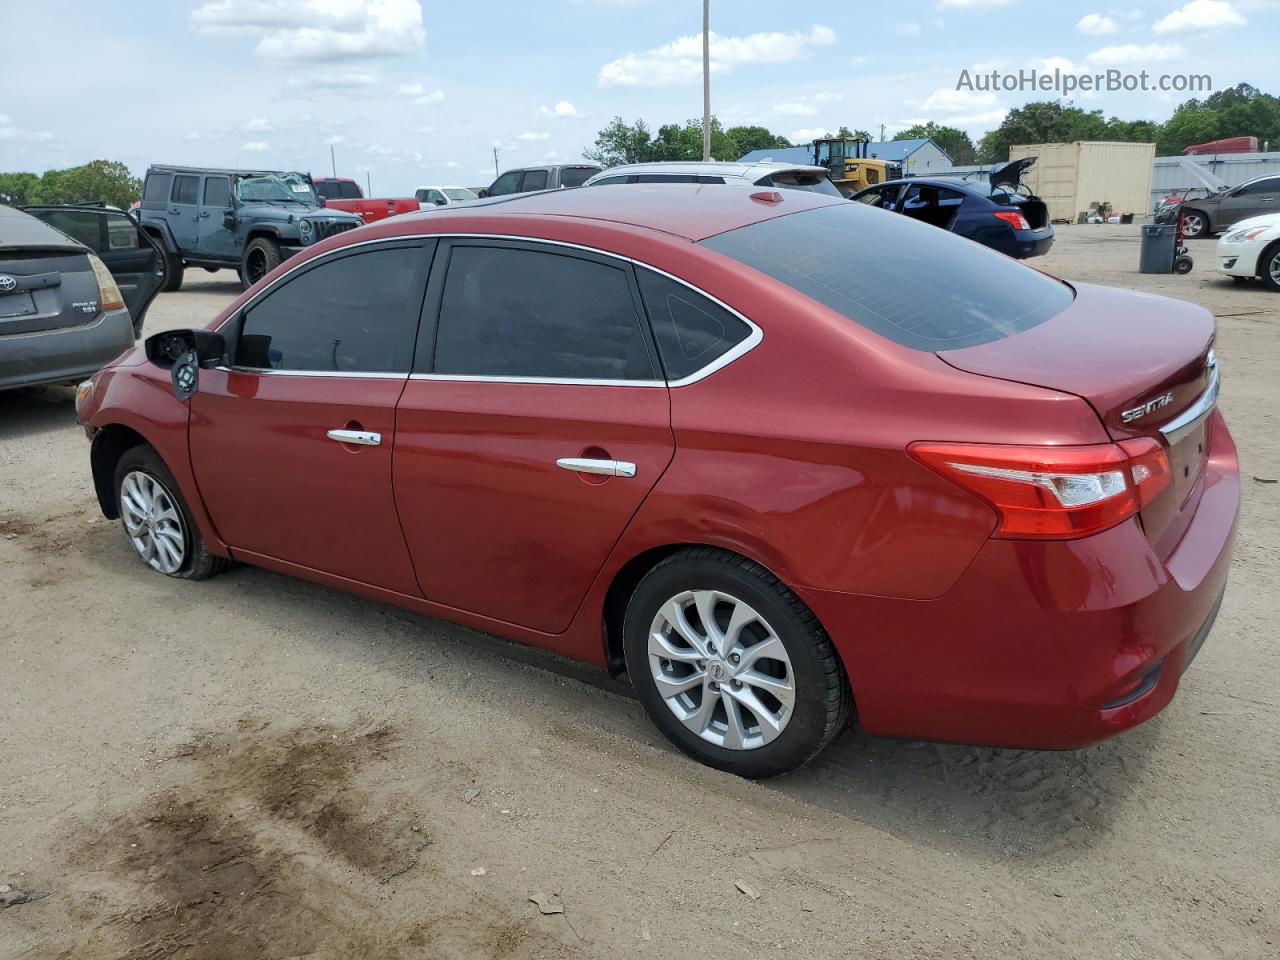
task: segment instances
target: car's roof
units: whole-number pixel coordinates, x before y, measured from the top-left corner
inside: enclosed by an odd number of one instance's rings
[[[281,175],[292,173],[302,175],[299,171],[242,169],[182,166],[156,163],[149,166],[147,173],[170,173],[209,174],[250,177]]]
[[[753,182],[771,173],[786,171],[799,171],[825,175],[828,170],[819,166],[771,161],[764,161],[747,163],[722,161],[658,161],[645,163],[627,164],[609,168],[596,176],[601,179],[613,176],[649,173],[691,174],[740,178]]]
[[[84,251],[86,247],[38,218],[8,206],[0,205],[0,250],[29,249]]]
[[[457,185],[443,184],[425,184],[414,188],[417,190],[428,190],[432,189],[441,190],[466,190],[471,191],[471,188]]]
[[[380,221],[374,229],[385,235],[408,234],[420,231],[423,223],[431,222],[436,233],[440,224],[495,217],[559,217],[609,222],[654,230],[695,242],[754,223],[823,206],[848,202],[843,198],[802,190],[775,190],[749,186],[670,183],[637,184],[626,189],[603,190],[581,187],[483,199],[436,212],[404,215]]]

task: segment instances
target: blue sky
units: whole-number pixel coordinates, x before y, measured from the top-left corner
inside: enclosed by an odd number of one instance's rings
[[[331,144],[342,176],[371,177],[375,194],[401,194],[428,183],[484,184],[492,180],[494,147],[503,167],[577,159],[612,116],[642,117],[652,125],[700,116],[700,0],[555,0],[470,3],[429,0],[125,0],[119,3],[3,0],[5,53],[0,69],[0,170],[44,170],[99,158],[124,160],[140,175],[150,161],[328,171]],[[955,91],[960,72],[1052,67],[1086,73],[1112,67],[1127,71],[1208,73],[1217,89],[1244,81],[1280,94],[1280,0],[1050,4],[1040,0],[937,0],[909,5],[791,5],[753,0],[712,0],[713,109],[726,124],[761,124],[795,139],[844,125],[889,133],[924,118],[963,127],[977,139],[1012,107],[1049,94]],[[1127,118],[1163,119],[1188,93],[1078,93],[1076,103]]]

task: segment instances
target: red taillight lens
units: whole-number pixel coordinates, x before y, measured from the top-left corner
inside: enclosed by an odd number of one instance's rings
[[[1132,516],[1168,484],[1169,467],[1162,448],[1155,440],[1124,441],[1132,448],[1111,444],[1058,447],[913,442],[907,450],[917,460],[991,505],[1000,518],[994,536],[1001,538],[1069,539],[1087,536],[1109,528]]]
[[[1029,224],[1021,213],[1009,211],[998,211],[994,213],[995,217],[1009,224],[1016,230],[1026,230],[1030,229]]]

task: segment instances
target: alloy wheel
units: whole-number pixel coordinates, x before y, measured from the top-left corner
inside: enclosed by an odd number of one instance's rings
[[[1183,223],[1184,235],[1189,238],[1195,238],[1200,236],[1204,229],[1204,223],[1200,215],[1195,213],[1189,213],[1184,215]]]
[[[652,678],[663,701],[686,728],[713,745],[732,750],[751,750],[771,743],[782,733],[793,715],[796,695],[793,668],[784,643],[765,619],[745,601],[718,590],[691,590],[676,595],[661,606],[649,629],[648,652]]]
[[[122,520],[135,550],[146,563],[160,573],[171,575],[180,570],[186,557],[186,538],[182,517],[175,498],[156,477],[140,471],[127,473],[121,485],[120,497]]]
[[[1280,289],[1280,249],[1276,249],[1271,258],[1267,268],[1272,283],[1276,288]]]
[[[266,273],[266,259],[264,254],[258,250],[252,250],[248,252],[246,259],[246,273],[251,285],[261,279]]]

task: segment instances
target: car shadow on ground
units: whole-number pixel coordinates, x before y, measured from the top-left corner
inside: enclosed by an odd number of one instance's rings
[[[74,402],[75,388],[68,386],[41,386],[0,391],[0,442],[34,434],[57,431],[75,427],[77,422]]]

